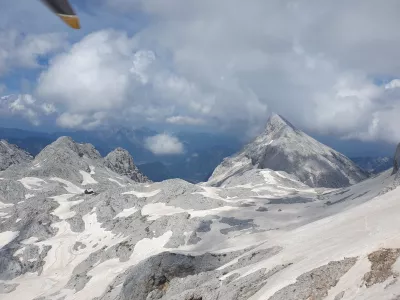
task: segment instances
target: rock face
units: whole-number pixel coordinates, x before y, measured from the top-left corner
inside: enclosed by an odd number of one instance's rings
[[[16,145],[9,144],[8,142],[4,140],[0,140],[0,171],[2,171],[6,169],[12,165],[23,163],[30,162],[33,158],[30,154],[16,146]]]
[[[311,187],[324,187],[335,188],[348,186],[361,181],[367,178],[368,174],[353,163],[350,159],[328,147],[320,143],[295,127],[281,116],[275,114],[270,117],[264,132],[237,154],[224,160],[215,170],[209,180],[209,184],[216,186],[221,186],[229,178],[242,175],[247,171],[253,169],[270,169],[276,171],[283,171],[296,176],[304,183]]]
[[[146,176],[141,173],[134,163],[133,158],[127,150],[120,148],[118,148],[106,155],[105,160],[106,166],[118,174],[126,176],[137,182],[147,182],[150,180]]]
[[[393,172],[393,174],[395,174],[399,171],[400,165],[400,143],[399,143],[396,150],[394,157]]]

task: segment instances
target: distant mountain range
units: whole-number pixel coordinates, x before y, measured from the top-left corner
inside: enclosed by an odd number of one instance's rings
[[[382,156],[378,157],[354,157],[350,159],[353,161],[359,166],[370,173],[377,174],[393,167],[393,158],[391,157],[385,157]]]
[[[194,183],[205,181],[210,177],[216,167],[226,158],[238,152],[244,144],[240,139],[233,136],[218,134],[187,132],[178,132],[175,136],[184,144],[185,152],[179,155],[155,155],[145,147],[145,139],[160,133],[145,127],[133,129],[125,128],[114,128],[103,130],[84,131],[85,130],[48,133],[0,127],[0,138],[16,145],[35,156],[45,147],[62,136],[69,136],[79,143],[92,143],[103,157],[116,148],[120,147],[127,150],[133,157],[135,163],[146,176],[153,181],[160,181],[173,178],[179,178]],[[379,173],[391,167],[393,163],[393,158],[383,156],[375,157],[354,157],[350,159],[361,168],[372,174]]]

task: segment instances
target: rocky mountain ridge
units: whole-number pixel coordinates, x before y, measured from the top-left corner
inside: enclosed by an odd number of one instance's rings
[[[357,166],[348,158],[336,151],[320,143],[292,125],[292,124],[277,114],[273,114],[270,118],[263,133],[257,137],[254,141],[245,146],[243,150],[236,154],[225,159],[215,170],[209,180],[209,184],[215,186],[220,186],[233,177],[241,176],[249,170],[256,169],[269,169],[277,171],[283,171],[296,176],[302,182],[311,187],[321,187],[336,188],[348,186],[359,182],[367,178],[368,174]]]

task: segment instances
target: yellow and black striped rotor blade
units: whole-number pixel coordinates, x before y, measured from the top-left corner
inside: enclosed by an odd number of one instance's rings
[[[72,28],[76,29],[80,29],[80,22],[79,18],[75,13],[68,1],[69,0],[41,0],[46,6],[63,20],[66,24]]]

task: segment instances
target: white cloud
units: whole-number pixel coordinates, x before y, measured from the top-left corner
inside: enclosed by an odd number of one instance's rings
[[[36,68],[40,66],[38,60],[39,58],[56,52],[66,47],[68,45],[65,35],[53,33],[39,34],[22,34],[16,30],[0,31],[0,76],[3,75],[10,70],[16,68]]]
[[[168,123],[180,125],[201,125],[205,124],[205,121],[202,119],[185,116],[174,116],[166,119],[167,124]]]
[[[163,133],[165,134],[159,134],[155,136],[150,137],[145,140],[145,146],[152,152],[157,155],[161,155],[180,154],[184,152],[184,148],[183,144],[179,141],[179,139],[173,136]]]
[[[108,10],[122,19],[133,14],[144,21],[139,31],[136,23],[130,27],[126,23],[123,31],[120,22],[117,30],[94,31],[92,26],[87,32],[93,32],[73,45],[71,49],[52,60],[49,68],[41,75],[36,95],[47,102],[57,101],[57,108],[64,113],[58,121],[59,126],[74,127],[97,126],[106,123],[120,122],[142,124],[146,122],[201,126],[207,124],[219,130],[235,131],[239,135],[253,135],[262,129],[269,112],[279,112],[298,126],[315,132],[362,139],[382,139],[392,142],[399,142],[400,120],[397,116],[400,109],[398,82],[400,78],[400,36],[397,0],[387,0],[384,5],[374,0],[326,1],[256,0],[249,2],[238,0],[202,1],[170,0],[167,5],[161,0],[102,0],[100,5],[91,6],[94,14],[100,13],[93,8],[109,4]],[[380,78],[385,82],[382,86],[375,84]],[[103,114],[101,118],[92,117],[97,113]],[[387,84],[387,78],[395,80]]]
[[[100,112],[89,114],[83,114],[75,113],[75,114],[67,112],[60,115],[57,119],[57,125],[64,128],[82,128],[88,130],[93,129],[101,125],[105,118],[107,114]]]
[[[125,34],[113,31],[103,31],[89,35],[80,42],[74,45],[69,52],[59,55],[51,61],[49,69],[40,75],[37,94],[46,99],[54,99],[59,103],[64,104],[69,112],[93,112],[99,110],[108,110],[120,108],[122,103],[127,99],[129,85],[130,67],[131,63],[130,58],[133,53],[133,41],[128,38]]]
[[[52,103],[46,103],[38,100],[29,94],[21,94],[17,95],[13,94],[9,95],[0,97],[0,114],[10,114],[16,116],[20,116],[26,119],[31,123],[36,126],[40,125],[42,117],[51,115],[58,112]]]

